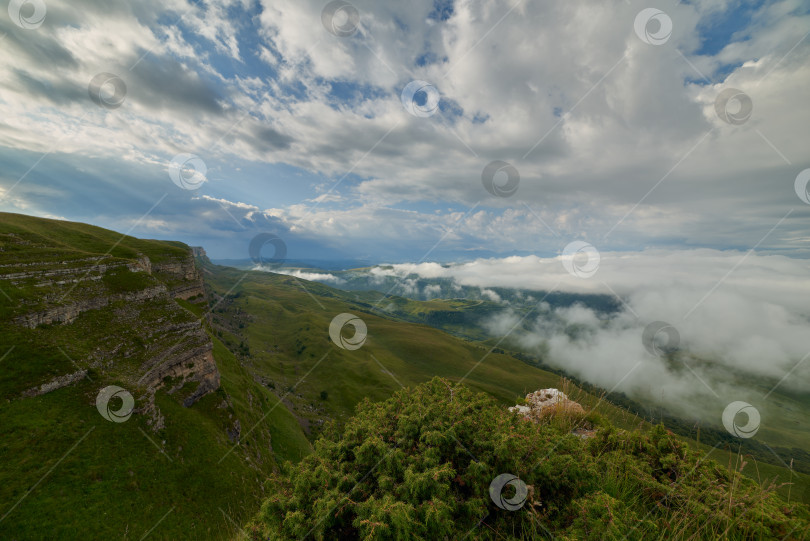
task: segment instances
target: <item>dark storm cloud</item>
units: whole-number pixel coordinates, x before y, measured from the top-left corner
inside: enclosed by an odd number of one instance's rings
[[[222,103],[225,98],[214,86],[212,82],[206,80],[188,66],[170,57],[149,57],[137,64],[128,74],[123,75],[129,89],[129,96],[146,108],[158,110],[176,110],[194,113],[222,114],[224,110]]]
[[[294,139],[287,135],[281,133],[273,128],[258,125],[252,128],[252,136],[250,140],[251,145],[258,151],[283,150],[289,148]]]

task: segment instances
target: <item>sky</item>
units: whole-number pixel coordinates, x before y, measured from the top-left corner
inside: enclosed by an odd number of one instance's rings
[[[585,243],[608,259],[615,253],[676,254],[715,249],[740,258],[749,252],[799,259],[810,258],[810,152],[810,61],[810,5],[800,0],[740,2],[731,0],[578,2],[455,0],[397,2],[280,0],[142,0],[135,2],[100,0],[11,0],[0,16],[0,210],[87,222],[141,237],[179,240],[204,247],[213,258],[247,258],[251,240],[261,233],[281,237],[290,259],[351,259],[382,263],[460,262],[486,258],[561,256],[575,243]]]
[[[541,305],[524,320],[530,331],[511,334],[523,318],[506,303],[489,324],[493,335],[545,350],[551,364],[599,385],[718,418],[732,400],[742,400],[768,413],[770,390],[806,392],[810,385],[807,297],[810,291],[810,4],[802,0],[744,2],[731,0],[655,1],[414,0],[407,2],[279,0],[8,0],[0,14],[0,210],[86,222],[140,237],[177,240],[205,248],[212,259],[253,259],[274,269],[278,258],[396,265],[371,269],[401,278],[444,277],[472,287],[604,293],[621,299],[622,310],[608,319],[582,305],[550,311]],[[647,347],[644,331],[659,321],[678,331],[679,347],[695,361],[676,370]]]

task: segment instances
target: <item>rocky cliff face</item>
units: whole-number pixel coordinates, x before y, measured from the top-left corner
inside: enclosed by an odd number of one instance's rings
[[[51,335],[75,336],[77,341],[85,339],[92,346],[83,358],[71,360],[79,370],[60,375],[25,391],[22,396],[37,396],[72,384],[86,376],[88,368],[107,374],[143,390],[145,396],[152,397],[157,389],[180,394],[183,404],[189,406],[220,386],[220,378],[212,353],[213,345],[199,319],[176,303],[175,299],[205,298],[205,289],[191,250],[168,245],[165,251],[151,257],[141,253],[129,258],[83,253],[11,233],[4,233],[0,238],[0,284],[15,294],[13,307],[5,311],[4,318],[15,326],[33,331],[41,339]]]
[[[187,299],[205,294],[202,280],[194,261],[193,253],[189,251],[188,256],[184,258],[152,265],[152,270],[155,274],[168,277],[168,281],[172,286],[170,292],[171,296],[175,298]]]
[[[15,318],[14,322],[32,329],[44,325],[49,325],[57,323],[71,323],[81,314],[91,310],[99,310],[119,301],[130,303],[140,303],[155,299],[166,294],[167,290],[165,285],[161,284],[131,293],[101,295],[85,300],[48,308],[44,310],[32,312]]]

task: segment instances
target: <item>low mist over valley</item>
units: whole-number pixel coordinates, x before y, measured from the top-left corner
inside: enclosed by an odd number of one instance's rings
[[[493,338],[503,337],[503,344],[541,356],[545,362],[600,387],[623,392],[647,404],[717,424],[728,400],[746,398],[767,408],[767,395],[777,390],[800,395],[810,392],[810,372],[804,364],[810,352],[810,315],[806,301],[810,296],[810,263],[781,256],[762,256],[751,253],[708,250],[694,250],[675,253],[650,250],[638,253],[602,253],[596,274],[588,278],[567,273],[562,258],[514,257],[502,259],[483,259],[457,264],[428,263],[384,265],[358,270],[336,271],[284,268],[275,271],[308,280],[314,280],[349,290],[376,290],[420,300],[463,298],[480,300],[495,304],[479,324]],[[645,327],[656,322],[666,322],[674,331],[672,337],[665,332],[657,338],[678,355],[657,355],[642,339]],[[577,294],[559,302],[559,293]],[[791,415],[774,407],[773,416]]]

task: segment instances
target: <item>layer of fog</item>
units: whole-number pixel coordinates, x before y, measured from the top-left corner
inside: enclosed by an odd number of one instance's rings
[[[322,272],[308,272],[297,269],[291,269],[271,267],[267,267],[260,265],[255,265],[251,270],[270,272],[281,274],[309,281],[316,281],[334,285],[339,285],[345,281],[334,274]]]
[[[620,391],[645,402],[658,404],[675,413],[718,419],[724,407],[733,400],[741,400],[767,409],[771,389],[798,392],[810,391],[810,261],[761,254],[701,249],[686,251],[648,251],[637,253],[603,253],[596,274],[584,279],[565,272],[561,258],[517,257],[478,260],[462,264],[444,265],[433,263],[395,265],[373,268],[372,275],[412,278],[449,278],[459,284],[484,288],[495,287],[607,294],[621,298],[623,309],[617,314],[605,315],[581,305],[556,309],[540,301],[529,315],[505,305],[504,311],[486,323],[491,333],[526,350],[542,353],[547,363],[604,388]],[[641,340],[645,326],[656,321],[668,322],[679,333],[678,353],[672,359],[650,353]]]

